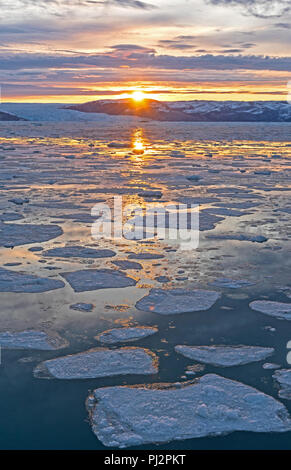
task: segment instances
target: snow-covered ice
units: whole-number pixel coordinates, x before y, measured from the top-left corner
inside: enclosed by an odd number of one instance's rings
[[[62,273],[62,275],[76,292],[81,292],[95,290],[99,289],[116,288],[122,288],[132,286],[136,284],[135,280],[121,272],[115,270],[105,269],[89,269],[87,270],[81,270],[73,272]]]
[[[103,249],[97,249],[89,248],[81,246],[66,246],[64,247],[59,247],[48,250],[42,252],[43,256],[52,257],[56,257],[69,258],[73,257],[86,258],[100,258],[111,257],[115,256],[115,252],[111,250]]]
[[[38,243],[46,241],[60,236],[63,232],[61,228],[57,225],[44,225],[22,224],[10,224],[0,223],[0,246],[6,246],[10,247],[22,245],[27,244]]]
[[[255,282],[253,282],[243,279],[237,279],[223,278],[219,278],[209,283],[210,286],[222,288],[228,288],[235,289],[247,287],[254,285],[255,285]]]
[[[48,278],[39,277],[34,275],[21,273],[3,268],[0,268],[0,292],[30,293],[37,293],[49,291],[61,288],[65,286],[64,281]]]
[[[276,371],[273,376],[273,377],[280,385],[279,397],[284,399],[291,400],[291,369],[282,369],[277,371]]]
[[[30,330],[26,330],[28,331],[10,332],[11,331],[0,332],[0,345],[2,348],[13,349],[22,349],[45,350],[50,351],[64,348],[68,346],[68,342],[57,334],[50,335],[46,332],[42,331]]]
[[[235,346],[227,346],[221,345],[215,346],[194,346],[178,345],[174,348],[176,352],[190,359],[200,362],[220,367],[228,367],[246,364],[263,360],[265,359],[274,353],[274,349],[266,347],[248,346],[243,345]]]
[[[119,386],[96,389],[87,399],[87,406],[92,429],[100,441],[106,446],[123,448],[131,446],[159,443],[164,443],[172,441],[227,434],[235,431],[266,432],[286,432],[291,430],[291,421],[287,410],[284,405],[273,398],[247,385],[213,374],[207,374],[191,383],[179,386],[167,384],[155,384],[151,386],[142,385],[136,386]]]
[[[158,329],[153,327],[126,327],[122,328],[116,328],[109,330],[103,332],[95,338],[102,343],[109,344],[113,344],[121,342],[129,342],[138,340],[152,335],[158,332]]]
[[[147,311],[163,315],[181,314],[184,313],[201,311],[210,309],[220,297],[220,293],[215,291],[201,290],[197,289],[193,290],[177,289],[166,290],[158,289],[151,289],[149,294],[136,303],[136,308],[143,311]]]
[[[250,308],[253,310],[258,311],[265,314],[271,316],[279,318],[277,319],[291,320],[291,303],[287,303],[272,301],[262,300],[258,300],[250,303]]]
[[[107,377],[119,375],[130,375],[134,374],[141,375],[146,375],[157,374],[158,368],[157,357],[147,349],[130,347],[132,348],[122,348],[113,350],[102,348],[97,348],[79,353],[48,360],[41,363],[34,369],[34,375],[39,378],[47,378],[66,379],[70,380],[75,379],[86,379],[102,377]]]

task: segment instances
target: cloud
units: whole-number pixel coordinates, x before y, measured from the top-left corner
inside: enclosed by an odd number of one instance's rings
[[[146,52],[142,49],[126,50],[130,54],[124,55],[123,51],[118,52],[115,48],[113,52],[98,54],[48,54],[26,53],[0,53],[1,70],[57,69],[64,70],[75,69],[84,70],[88,69],[97,71],[109,68],[117,70],[124,66],[133,69],[146,70],[151,69],[188,71],[191,70],[254,70],[259,71],[263,70],[291,72],[291,57],[275,57],[256,55],[243,55],[207,54],[192,56],[159,55],[151,52]]]
[[[207,0],[210,4],[225,6],[238,6],[242,8],[249,14],[259,18],[281,17],[291,9],[290,0]]]
[[[23,8],[38,7],[44,8],[47,10],[48,6],[55,9],[56,12],[60,12],[69,8],[92,7],[108,6],[112,6],[124,8],[131,8],[145,10],[151,10],[156,8],[156,6],[147,2],[139,0],[67,0],[63,1],[57,0],[18,0],[14,6],[15,10],[20,4]],[[13,7],[13,6],[9,0],[0,0],[0,7],[8,9]]]

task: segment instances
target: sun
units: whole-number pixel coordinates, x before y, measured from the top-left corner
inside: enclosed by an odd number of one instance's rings
[[[146,96],[145,95],[142,91],[134,91],[132,94],[132,99],[135,101],[140,102],[144,100]]]

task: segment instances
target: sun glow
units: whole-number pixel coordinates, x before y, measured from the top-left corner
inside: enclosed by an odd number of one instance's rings
[[[145,95],[142,91],[134,91],[132,94],[132,99],[135,101],[140,102],[144,100],[146,96]]]

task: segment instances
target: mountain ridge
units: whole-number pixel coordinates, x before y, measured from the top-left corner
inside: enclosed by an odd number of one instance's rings
[[[129,116],[135,116],[158,121],[213,122],[291,122],[291,104],[286,101],[209,101],[203,100],[168,102],[163,102],[151,99],[146,99],[140,102],[136,102],[130,99],[108,100],[101,100],[93,101],[81,104],[71,105],[64,108],[86,113],[101,113],[110,115]]]

